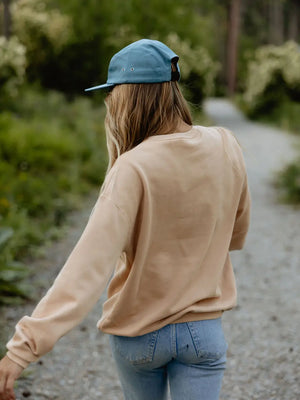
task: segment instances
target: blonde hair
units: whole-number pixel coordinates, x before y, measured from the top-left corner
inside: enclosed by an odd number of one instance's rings
[[[135,147],[145,139],[150,136],[170,133],[175,130],[180,120],[192,126],[192,119],[188,105],[181,92],[178,85],[175,81],[159,83],[125,84],[115,86],[105,99],[105,103],[107,110],[105,121],[106,138],[109,158],[109,161],[106,176],[119,156],[125,152]]]

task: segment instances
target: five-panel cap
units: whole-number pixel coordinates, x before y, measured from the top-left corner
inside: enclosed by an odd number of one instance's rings
[[[118,84],[133,83],[158,83],[179,80],[180,76],[179,68],[177,64],[179,57],[167,46],[160,41],[147,39],[143,39],[132,43],[121,50],[113,56],[110,62],[108,70],[108,78],[106,83],[85,89],[85,91],[89,91],[99,89],[111,88]],[[171,66],[173,62],[177,67],[177,71],[173,72]]]

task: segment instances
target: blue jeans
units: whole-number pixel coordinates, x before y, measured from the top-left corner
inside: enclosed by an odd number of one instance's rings
[[[126,400],[165,400],[167,396],[167,382],[169,381],[170,391],[172,400],[218,400],[226,361],[227,344],[223,334],[221,318],[216,319],[174,324],[168,325],[160,329],[144,335],[135,337],[129,337],[110,335],[110,344],[116,364],[124,395]]]

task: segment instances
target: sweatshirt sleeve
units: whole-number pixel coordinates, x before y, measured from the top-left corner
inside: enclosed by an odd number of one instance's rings
[[[130,225],[129,219],[126,213],[115,204],[109,196],[101,194],[98,199],[85,229],[82,235],[50,289],[38,304],[30,317],[26,316],[21,319],[16,326],[16,330],[14,335],[7,345],[8,350],[7,356],[25,369],[29,363],[37,361],[41,356],[50,351],[58,340],[80,322],[97,302],[105,288],[119,258],[126,247]]]
[[[236,215],[232,236],[230,244],[229,250],[239,250],[243,248],[250,223],[250,210],[251,202],[249,189],[248,184],[247,176],[245,175],[243,186]]]

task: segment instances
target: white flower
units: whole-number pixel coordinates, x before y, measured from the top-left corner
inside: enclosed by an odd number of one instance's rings
[[[23,83],[25,78],[26,58],[26,51],[25,47],[21,44],[17,37],[13,36],[8,40],[4,37],[0,35],[0,70],[1,94],[6,93],[10,96],[12,96],[16,94],[19,86]]]
[[[291,88],[300,87],[300,49],[298,44],[292,41],[289,41],[281,46],[270,45],[262,47],[256,50],[253,60],[250,61],[248,67],[248,73],[246,83],[246,89],[244,95],[244,99],[250,108],[255,108],[257,103],[264,100],[264,95],[270,84],[276,84],[276,78],[280,77],[282,80],[286,88]]]

